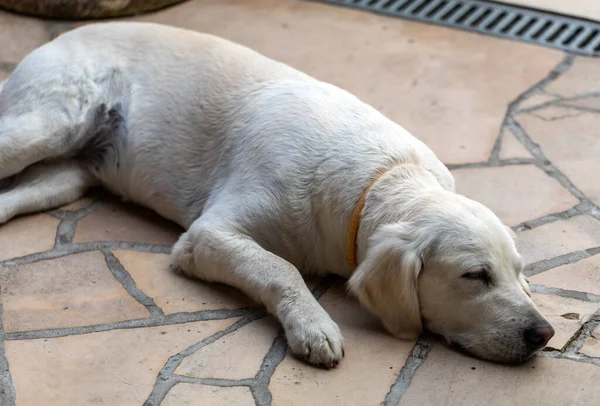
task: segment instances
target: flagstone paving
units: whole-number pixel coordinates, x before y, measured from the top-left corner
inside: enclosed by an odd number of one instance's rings
[[[182,230],[147,210],[123,203],[99,190],[65,208],[15,219],[0,227],[0,405],[348,405],[599,405],[600,399],[600,183],[596,177],[600,170],[600,60],[566,55],[559,51],[299,0],[196,0],[132,20],[154,21],[216,34],[239,42],[357,94],[426,142],[453,171],[459,192],[486,204],[517,232],[536,303],[556,328],[557,334],[535,360],[520,366],[502,366],[480,361],[452,351],[427,333],[416,342],[398,341],[384,332],[377,321],[344,293],[343,281],[332,279],[309,281],[315,295],[338,323],[346,339],[346,357],[338,368],[329,371],[309,366],[290,355],[278,324],[259,306],[234,289],[198,282],[174,274],[167,268],[170,249]],[[78,24],[43,21],[0,12],[0,79],[5,77],[29,51]]]

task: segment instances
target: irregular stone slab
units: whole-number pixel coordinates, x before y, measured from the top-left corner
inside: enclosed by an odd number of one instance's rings
[[[142,14],[157,10],[172,5],[182,2],[186,0],[105,0],[101,1],[95,0],[0,0],[0,7],[17,12],[41,17],[67,20],[68,19],[87,19],[110,18]]]
[[[538,356],[534,360],[519,366],[512,365],[504,366],[468,357],[451,350],[442,345],[435,345],[425,362],[417,371],[410,386],[400,402],[400,406],[419,405],[482,405],[507,406],[560,405],[597,406],[600,394],[600,368],[593,365],[571,361]]]
[[[581,191],[596,204],[600,204],[600,184],[593,174],[600,173],[600,147],[597,130],[600,126],[600,114],[557,107],[550,107],[531,114],[520,114],[517,118],[521,125],[534,142],[538,143],[548,159],[562,171],[574,184]],[[589,78],[585,83],[600,83],[600,63],[598,69],[598,79],[593,81]]]
[[[162,402],[160,406],[180,406],[184,405],[195,406],[222,406],[226,405],[247,406],[254,406],[255,402],[248,387],[219,387],[180,383],[173,387]]]
[[[585,342],[583,346],[579,352],[592,357],[600,358],[600,328],[599,326]]]
[[[533,293],[532,298],[540,310],[543,315],[547,318],[554,328],[556,333],[546,346],[560,351],[570,340],[579,329],[583,323],[587,322],[600,306],[600,304],[581,301],[575,299],[559,297],[558,296]]]
[[[201,378],[244,379],[254,377],[258,372],[265,356],[271,346],[281,327],[275,320],[269,317],[258,320],[245,326],[210,345],[185,358],[175,373],[187,376]]]
[[[519,158],[533,158],[531,154],[527,150],[516,138],[510,131],[505,131],[503,135],[502,143],[499,157],[500,159]]]
[[[59,220],[48,215],[44,214],[33,215],[14,218],[8,222],[0,226],[0,261],[11,259],[46,251],[52,249],[54,245],[56,236],[56,232]]]
[[[128,204],[106,203],[102,208],[86,217],[78,223],[73,242],[86,242],[113,240],[171,245],[176,242],[183,230],[175,224],[168,221],[151,211],[139,206]]]
[[[119,330],[56,338],[5,342],[6,353],[16,391],[17,405],[37,405],[42,398],[44,406],[85,405],[92,404],[135,406],[143,404],[152,391],[157,375],[169,358],[190,346],[234,323],[236,319],[206,321],[177,325]]]
[[[535,262],[594,247],[600,246],[600,221],[588,216],[582,215],[567,219],[555,221],[532,229],[523,231],[518,233],[517,245],[522,256],[526,264],[530,264]]]
[[[141,16],[138,20],[159,22],[202,31],[232,39],[308,73],[350,91],[400,124],[431,147],[445,163],[479,162],[487,160],[510,102],[545,76],[564,57],[560,51],[433,26],[307,1],[287,0],[248,0],[219,1],[195,0],[150,16]]]
[[[9,332],[93,325],[148,317],[149,314],[145,307],[132,298],[107,268],[103,255],[100,251],[78,254],[11,268],[0,268],[0,284],[2,291],[4,329]]]
[[[340,284],[326,293],[319,301],[339,325],[344,336],[345,357],[337,368],[328,370],[312,367],[301,361],[289,353],[277,368],[270,382],[269,388],[273,396],[273,406],[286,405],[338,405],[342,406],[377,404],[381,402],[392,385],[415,343],[400,340],[385,332],[375,317],[369,314],[354,300],[346,297],[344,286]]]
[[[600,62],[597,58],[581,57],[576,57],[573,64],[566,73],[561,75],[546,87],[546,91],[566,97],[573,97],[578,95],[600,91]]]
[[[451,171],[455,177],[458,192],[484,204],[493,211],[509,226],[514,226],[522,222],[569,209],[578,203],[578,200],[574,197],[555,180],[533,165],[515,165],[500,167],[459,169]]]
[[[530,283],[548,286],[600,295],[600,256],[597,255],[592,257],[581,260],[575,263],[557,267],[529,278]]]
[[[551,94],[539,93],[531,96],[520,102],[518,106],[520,110],[534,107],[551,102],[558,100],[559,96]]]
[[[156,303],[166,314],[180,312],[189,312],[212,309],[231,309],[256,306],[249,298],[239,291],[224,285],[202,282],[196,279],[192,279],[176,273],[169,268],[170,256],[165,254],[142,253],[133,251],[118,250],[114,254],[136,282],[137,287],[154,299]]]

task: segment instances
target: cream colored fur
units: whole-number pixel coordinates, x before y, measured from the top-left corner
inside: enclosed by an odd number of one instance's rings
[[[527,294],[520,257],[504,224],[484,206],[456,194],[451,174],[428,147],[371,107],[337,87],[324,83],[239,45],[211,36],[155,24],[137,23],[94,24],[69,32],[29,54],[11,75],[0,92],[0,180],[17,175],[12,187],[0,194],[0,224],[17,215],[53,208],[77,199],[92,185],[100,184],[120,196],[146,206],[187,229],[173,249],[173,266],[196,278],[233,285],[260,302],[282,323],[292,352],[314,364],[336,366],[343,356],[343,338],[337,325],[313,297],[300,274],[337,274],[349,279],[349,290],[398,337],[414,339],[425,327],[481,357],[503,361],[519,361],[530,357],[537,348],[526,347],[522,332],[530,326],[546,323]],[[351,269],[345,262],[346,233],[353,208],[376,172],[388,171],[368,193],[358,234],[358,270]],[[490,283],[472,276],[484,268],[489,275]]]

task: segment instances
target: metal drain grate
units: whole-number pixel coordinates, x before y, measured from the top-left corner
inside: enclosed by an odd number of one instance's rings
[[[600,56],[600,24],[587,20],[557,15],[552,13],[507,5],[481,0],[316,0],[323,2],[361,9],[381,14],[452,27],[484,34],[542,45],[563,50],[571,53],[592,56]]]

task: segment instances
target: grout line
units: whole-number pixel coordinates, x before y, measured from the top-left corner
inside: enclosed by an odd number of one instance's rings
[[[62,219],[58,225],[56,233],[54,248],[55,249],[71,244],[74,236],[77,225],[77,220],[69,216]]]
[[[590,293],[545,286],[546,285],[530,284],[529,286],[531,291],[534,293],[557,296],[582,301],[594,303],[600,303],[600,295]]]
[[[590,257],[600,254],[600,246],[597,246],[583,250],[571,252],[566,254],[547,259],[541,260],[527,265],[523,270],[524,275],[530,277],[560,266],[573,264]]]
[[[485,168],[498,167],[518,165],[530,165],[535,164],[535,160],[530,158],[514,158],[499,160],[492,162],[490,157],[490,160],[485,162],[468,163],[454,164],[450,164],[444,165],[450,170],[464,169],[479,168]]]
[[[583,202],[571,208],[564,211],[550,214],[542,216],[538,218],[532,220],[528,220],[517,225],[512,227],[513,231],[518,232],[530,230],[535,228],[561,220],[565,220],[574,217],[586,214],[590,210],[589,207],[590,206],[588,202]]]
[[[212,378],[198,378],[185,376],[183,375],[173,374],[173,379],[178,383],[186,383],[206,385],[210,386],[227,387],[251,387],[253,383],[252,379],[244,379],[236,380],[232,379]]]
[[[594,331],[600,324],[600,308],[591,316],[591,318],[582,325],[578,331],[574,334],[572,339],[566,344],[563,350],[563,354],[578,354],[587,339],[591,336]]]
[[[600,97],[600,92],[594,92],[596,93],[585,95],[579,95],[574,97],[557,99],[549,101],[533,106],[521,109],[520,109],[514,113],[519,114],[529,114],[545,109],[549,107],[561,107],[569,109],[578,110],[591,113],[600,113],[600,110],[592,108],[570,104],[570,102],[574,102]]]
[[[537,353],[538,355],[547,357],[552,358],[568,360],[580,363],[584,363],[591,364],[596,366],[600,366],[600,358],[592,357],[588,356],[584,354],[566,354],[556,350],[548,351],[542,350]]]
[[[105,258],[106,265],[117,281],[121,283],[121,284],[131,297],[144,306],[151,316],[155,318],[165,317],[164,311],[155,303],[154,299],[138,288],[134,279],[115,256],[111,251],[103,251]]]
[[[120,241],[94,241],[96,242],[74,243],[54,248],[50,250],[4,261],[0,261],[0,267],[16,267],[14,266],[29,264],[45,260],[53,259],[80,253],[95,251],[101,251],[130,250],[140,252],[158,253],[169,254],[172,247],[169,245],[164,245],[134,242]]]
[[[432,337],[426,336],[428,337],[421,337],[414,346],[400,371],[396,381],[391,387],[384,400],[381,404],[381,406],[394,406],[398,404],[408,389],[419,368],[426,360],[431,350],[434,341]]]
[[[178,382],[185,381],[185,377],[179,375],[175,376],[174,372],[180,365],[184,358],[194,353],[202,348],[250,323],[259,318],[264,316],[256,313],[255,315],[249,315],[237,321],[226,328],[212,335],[205,338],[199,342],[170,357],[158,374],[152,392],[144,403],[144,406],[159,406],[168,393]]]
[[[5,354],[5,341],[6,335],[4,330],[2,321],[3,311],[3,306],[1,294],[0,295],[0,405],[5,406],[14,406],[16,399],[16,394],[9,368],[9,364]]]
[[[147,318],[130,320],[105,324],[86,326],[38,330],[5,333],[5,340],[12,340],[37,339],[44,338],[53,338],[78,335],[123,329],[129,329],[151,327],[174,325],[200,321],[221,320],[237,317],[247,316],[248,317],[258,317],[265,314],[261,309],[253,308],[242,308],[238,309],[205,310],[194,312],[185,312],[169,314],[161,318]]]
[[[502,144],[502,142],[505,137],[505,128],[504,124],[505,118],[504,118],[501,125],[496,138],[489,157],[487,162],[491,165],[495,166],[499,163]]]
[[[541,106],[537,108],[531,108],[520,111],[519,114],[526,114],[537,118],[543,121],[555,121],[568,118],[572,118],[577,117],[584,113],[596,114],[600,113],[600,110],[588,107],[583,106],[579,106],[567,103],[561,100],[558,100],[553,103],[548,105]],[[558,107],[562,108],[566,110],[572,110],[580,112],[582,114],[574,115],[567,115],[555,117],[545,117],[534,113],[543,110],[548,107]]]
[[[272,402],[272,395],[269,389],[270,380],[276,369],[286,356],[288,347],[284,333],[280,332],[278,336],[274,340],[270,348],[265,356],[258,372],[254,379],[255,384],[251,386],[250,390],[255,401],[256,406],[269,406]]]

